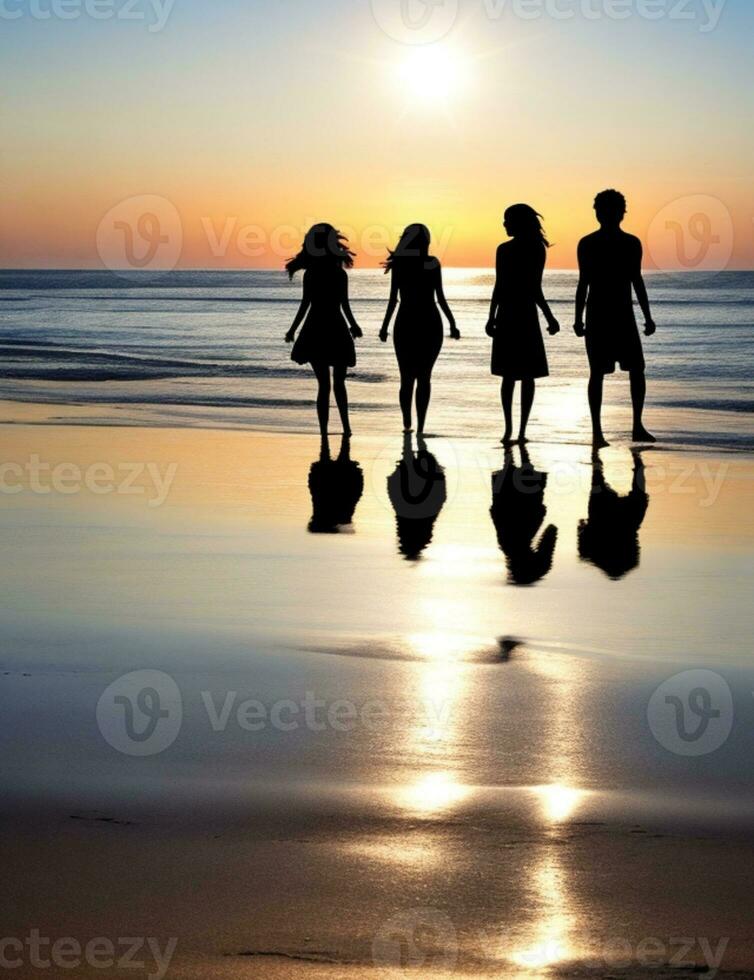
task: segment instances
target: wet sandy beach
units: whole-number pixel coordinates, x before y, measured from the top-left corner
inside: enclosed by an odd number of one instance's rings
[[[17,426],[3,426],[4,457],[22,468],[6,472],[2,522],[3,799],[0,826],[5,877],[3,935],[24,939],[37,929],[50,940],[141,937],[144,977],[320,977],[437,975],[683,977],[705,963],[731,976],[754,966],[749,904],[752,858],[750,752],[754,718],[749,587],[753,464],[742,454],[648,450],[637,457],[616,443],[595,467],[588,447],[531,443],[528,462],[485,441],[434,439],[408,453],[399,436],[354,438],[347,459],[334,436],[328,461],[314,436],[129,428]],[[26,945],[13,975],[40,977]],[[82,961],[74,975],[102,976],[103,968]],[[111,976],[135,976],[114,954]]]

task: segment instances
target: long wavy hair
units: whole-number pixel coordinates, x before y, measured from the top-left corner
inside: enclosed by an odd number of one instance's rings
[[[395,249],[389,251],[388,257],[383,264],[386,274],[410,264],[421,262],[427,266],[429,265],[429,249],[431,242],[431,235],[429,229],[423,224],[416,223],[408,226],[403,232]]]
[[[347,240],[334,226],[326,223],[320,223],[315,225],[307,232],[301,249],[297,255],[286,263],[286,269],[291,280],[297,271],[328,266],[342,268],[352,268],[355,255],[348,247]]]
[[[529,205],[525,204],[515,204],[506,209],[504,216],[504,221],[512,238],[541,242],[547,249],[551,246],[546,236],[542,224],[542,215]]]

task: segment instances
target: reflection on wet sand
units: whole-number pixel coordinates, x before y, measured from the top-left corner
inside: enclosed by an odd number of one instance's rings
[[[537,971],[573,960],[577,954],[571,942],[576,917],[569,909],[568,872],[556,849],[550,849],[536,865],[532,873],[531,886],[534,900],[539,908],[539,917],[532,929],[531,944],[513,951],[510,958],[517,966]]]
[[[417,781],[402,788],[397,801],[407,810],[419,816],[430,816],[448,810],[468,797],[471,788],[456,781],[452,773],[439,771],[425,773]]]
[[[400,807],[418,816],[432,818],[450,810],[470,793],[469,788],[458,781],[449,767],[458,760],[458,746],[463,719],[468,664],[463,659],[468,650],[460,638],[456,643],[443,628],[446,623],[445,610],[427,604],[420,606],[421,618],[435,630],[411,635],[406,640],[424,659],[417,665],[412,694],[414,707],[413,722],[407,731],[407,741],[402,751],[416,761],[417,777],[399,790],[395,800]]]
[[[537,788],[537,794],[541,801],[543,815],[550,823],[555,824],[565,821],[572,816],[585,795],[584,791],[560,784],[551,784]]]
[[[714,505],[698,471],[692,496],[672,492],[649,461],[661,459],[667,473],[689,462],[677,453],[645,455],[654,511],[641,528],[643,552],[661,555],[618,584],[578,558],[576,528],[586,514],[592,473],[585,447],[536,447],[531,456],[548,475],[545,522],[560,527],[556,569],[534,589],[508,588],[490,511],[491,446],[434,450],[445,470],[448,496],[422,563],[404,562],[395,548],[395,515],[385,489],[401,447],[363,437],[351,445],[365,472],[363,497],[352,465],[342,484],[357,487],[343,508],[320,504],[331,483],[308,471],[320,448],[313,437],[190,431],[58,429],[7,430],[14,452],[92,462],[98,459],[178,459],[179,475],[163,509],[127,496],[59,499],[51,538],[49,502],[35,494],[8,498],[4,544],[8,686],[8,732],[16,765],[9,784],[30,829],[8,837],[7,894],[25,921],[55,921],[67,880],[79,884],[85,913],[69,930],[83,936],[119,928],[95,923],[88,911],[108,902],[102,847],[126,903],[141,902],[157,936],[184,931],[189,949],[203,952],[195,975],[258,973],[282,978],[309,969],[330,977],[374,972],[368,940],[400,910],[441,909],[458,930],[458,975],[517,979],[577,975],[595,937],[673,935],[733,936],[739,962],[754,963],[746,912],[752,854],[745,737],[694,763],[702,781],[693,789],[688,761],[671,759],[646,726],[646,693],[683,667],[705,666],[722,649],[742,704],[752,687],[744,548],[751,547],[752,462],[734,460]],[[139,766],[109,749],[91,720],[104,685],[102,643],[107,640],[107,670],[132,671],[134,635],[152,666],[177,677],[189,710],[175,747]],[[300,730],[247,732],[236,711],[249,695],[269,705],[311,690],[330,707],[344,699],[359,710],[352,732]],[[31,887],[28,873],[64,821],[67,852],[49,862],[51,887]],[[618,447],[603,454],[609,481],[625,494],[631,481],[630,454]],[[211,691],[213,712],[224,712],[230,688],[239,691],[225,732],[213,737],[200,692]],[[326,528],[356,519],[357,538],[307,535],[311,502]],[[635,658],[639,614],[657,658]],[[115,818],[117,826],[68,819],[66,814],[96,811]],[[317,949],[339,960],[311,965],[287,957]],[[284,957],[228,958],[228,952],[283,949]],[[371,727],[362,708],[375,700],[389,711]],[[156,866],[165,871],[148,895],[142,886]],[[41,746],[40,725],[61,737]],[[423,703],[427,697],[439,705],[430,722]],[[665,832],[631,833],[633,823]]]
[[[404,437],[402,456],[387,482],[389,498],[395,512],[399,552],[408,561],[417,561],[432,539],[435,522],[447,499],[445,473],[433,454],[429,452],[423,437],[417,437],[417,452],[413,451],[411,434],[406,433]]]
[[[588,749],[573,733],[578,731],[578,668],[564,657],[538,661],[537,671],[549,685],[550,695],[548,719],[541,729],[541,742],[536,747],[549,781],[533,789],[544,837],[543,847],[537,848],[527,889],[528,894],[525,907],[532,910],[531,921],[520,928],[509,959],[517,966],[527,970],[539,971],[575,960],[581,953],[576,940],[579,917],[573,901],[571,883],[572,872],[565,851],[559,846],[563,825],[574,817],[588,793],[576,785],[583,765],[582,753]]]
[[[310,533],[340,533],[351,530],[355,509],[364,491],[364,477],[359,463],[350,459],[350,439],[344,435],[341,444],[340,453],[335,461],[331,457],[328,437],[322,439],[320,458],[311,465],[308,480],[313,512],[308,527]]]
[[[631,491],[625,496],[620,496],[607,482],[604,475],[604,465],[599,455],[595,452],[592,462],[592,483],[588,509],[588,518],[580,522],[578,530],[579,558],[600,568],[610,578],[618,581],[639,565],[640,557],[639,532],[648,510],[649,498],[646,488],[645,469],[640,452],[633,449],[633,474]]]
[[[535,470],[526,448],[521,446],[521,466],[514,466],[513,452],[506,451],[503,469],[492,476],[492,504],[490,512],[496,530],[499,545],[505,556],[510,582],[519,585],[532,585],[546,576],[551,569],[557,538],[557,529],[553,524],[546,527],[535,549],[534,540],[547,514],[544,497],[548,474]]]

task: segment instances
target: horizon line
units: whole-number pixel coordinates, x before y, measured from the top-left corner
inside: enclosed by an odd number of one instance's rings
[[[214,266],[181,266],[170,269],[135,269],[126,267],[116,270],[101,266],[0,266],[1,273],[48,272],[100,272],[114,275],[137,276],[160,276],[180,272],[190,273],[195,272],[278,272],[286,274],[285,266],[232,266],[228,267]],[[655,274],[691,275],[695,274],[718,275],[724,273],[754,272],[753,267],[731,267],[723,269],[708,269],[644,268],[643,272],[650,275]],[[452,270],[495,272],[495,266],[460,265],[443,264],[443,269]],[[578,272],[578,266],[547,267],[544,273],[563,272]],[[349,272],[384,271],[381,266],[363,266],[350,268]]]

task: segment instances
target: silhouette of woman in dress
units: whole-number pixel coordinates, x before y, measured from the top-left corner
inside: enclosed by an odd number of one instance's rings
[[[334,461],[331,457],[328,437],[323,437],[320,458],[311,465],[308,482],[312,503],[312,515],[308,527],[309,532],[317,534],[335,534],[351,528],[356,507],[363,493],[364,485],[363,473],[359,463],[350,459],[350,439],[343,435],[339,456]]]
[[[431,238],[429,230],[422,224],[413,224],[405,229],[395,250],[391,251],[384,265],[386,273],[391,273],[391,293],[380,336],[382,342],[387,342],[389,326],[396,308],[400,304],[394,330],[394,343],[401,376],[400,401],[405,432],[412,430],[412,407],[416,390],[417,432],[423,434],[431,393],[431,377],[433,368],[443,344],[443,327],[437,304],[448,319],[451,339],[461,339],[443,290],[441,265],[438,259],[429,255]]]
[[[506,450],[503,469],[492,476],[492,504],[490,512],[496,530],[499,545],[506,559],[510,583],[529,587],[543,578],[551,571],[558,532],[554,525],[547,525],[535,547],[534,540],[547,515],[544,497],[548,474],[535,470],[526,449],[521,446],[521,467],[515,467],[511,450]]]
[[[311,228],[298,255],[286,264],[291,280],[297,271],[303,270],[303,298],[293,323],[285,338],[287,343],[293,343],[298,327],[304,324],[292,350],[291,359],[300,364],[310,363],[318,381],[317,411],[321,435],[327,435],[332,368],[332,384],[345,435],[351,435],[348,411],[348,401],[345,383],[348,368],[355,366],[356,360],[353,338],[361,338],[362,332],[353,315],[349,302],[347,269],[353,265],[354,253],[350,251],[343,236],[330,224],[318,224]]]
[[[506,209],[503,225],[511,240],[500,245],[497,251],[496,268],[497,275],[486,332],[493,338],[491,368],[492,375],[502,376],[501,396],[505,421],[503,445],[513,445],[512,406],[516,380],[521,382],[521,415],[518,442],[526,442],[526,431],[535,393],[535,379],[548,376],[549,370],[537,309],[542,309],[552,336],[561,330],[542,292],[542,279],[546,261],[546,250],[549,246],[541,225],[539,213],[526,204],[517,204]]]
[[[417,453],[413,452],[410,433],[405,433],[402,456],[395,470],[388,479],[388,495],[395,512],[399,552],[408,561],[418,561],[433,537],[435,522],[447,499],[445,472],[433,454],[429,452],[423,439],[417,435]]]

